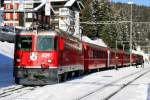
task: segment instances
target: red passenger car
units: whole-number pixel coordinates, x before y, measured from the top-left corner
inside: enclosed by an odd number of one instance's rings
[[[132,60],[131,58],[132,65],[136,65],[137,61],[137,54],[132,53]]]
[[[109,49],[109,60],[108,58],[109,62],[109,67],[118,67],[123,66],[123,56],[124,52],[119,50]]]
[[[126,52],[124,52],[123,55],[123,66],[127,66],[130,65],[130,53]]]
[[[32,31],[24,31],[21,33],[16,35],[15,51],[14,64],[14,75],[16,83],[20,84],[29,85],[41,85],[57,83],[58,82],[66,79],[68,75],[73,73],[76,74],[80,74],[83,70],[84,69],[83,64],[82,45],[80,40],[79,39],[69,35],[65,34],[65,32],[58,30],[60,31],[48,31],[40,32],[36,33]]]
[[[136,61],[136,65],[142,65],[144,63],[144,59],[142,55],[136,54],[137,55],[136,58],[137,58]]]
[[[102,68],[107,67],[107,60],[108,56],[107,52],[107,48],[103,47],[97,45],[84,42],[83,43],[83,48],[84,52],[83,50],[84,54],[84,66],[85,72],[88,72],[95,69],[99,69]]]

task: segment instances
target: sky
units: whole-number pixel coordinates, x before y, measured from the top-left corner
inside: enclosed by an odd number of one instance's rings
[[[111,0],[114,2],[120,2],[125,3],[132,2],[136,4],[141,5],[149,6],[150,8],[150,0]]]

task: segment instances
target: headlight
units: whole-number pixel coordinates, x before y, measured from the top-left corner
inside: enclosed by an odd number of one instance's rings
[[[16,61],[18,64],[21,60],[20,59],[16,59]]]
[[[48,60],[48,63],[53,63],[53,60]]]

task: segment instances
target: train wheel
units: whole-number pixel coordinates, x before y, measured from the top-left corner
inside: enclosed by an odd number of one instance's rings
[[[118,65],[117,66],[116,64],[115,69],[118,70]]]
[[[91,73],[91,70],[89,69],[85,71],[84,72],[85,76],[86,75]]]
[[[15,83],[18,84],[19,84],[19,78],[15,78]]]
[[[84,75],[84,71],[82,70],[79,71],[80,76],[83,76]]]
[[[58,75],[58,83],[62,82],[61,81],[62,75]]]
[[[62,74],[59,76],[59,82],[63,82],[67,80],[67,78],[68,74],[66,73]]]
[[[80,71],[78,71],[80,70],[76,71],[74,76],[77,77],[81,76],[80,75]]]
[[[84,71],[83,73],[83,70],[79,70],[75,72],[75,77],[79,77],[83,75]]]

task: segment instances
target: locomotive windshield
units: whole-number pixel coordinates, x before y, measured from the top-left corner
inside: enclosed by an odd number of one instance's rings
[[[54,49],[54,44],[53,46],[54,42],[54,39],[50,36],[39,36],[37,39],[37,50],[40,51],[50,51]]]
[[[32,37],[30,36],[17,36],[16,39],[16,49],[19,50],[31,50],[32,48]]]

